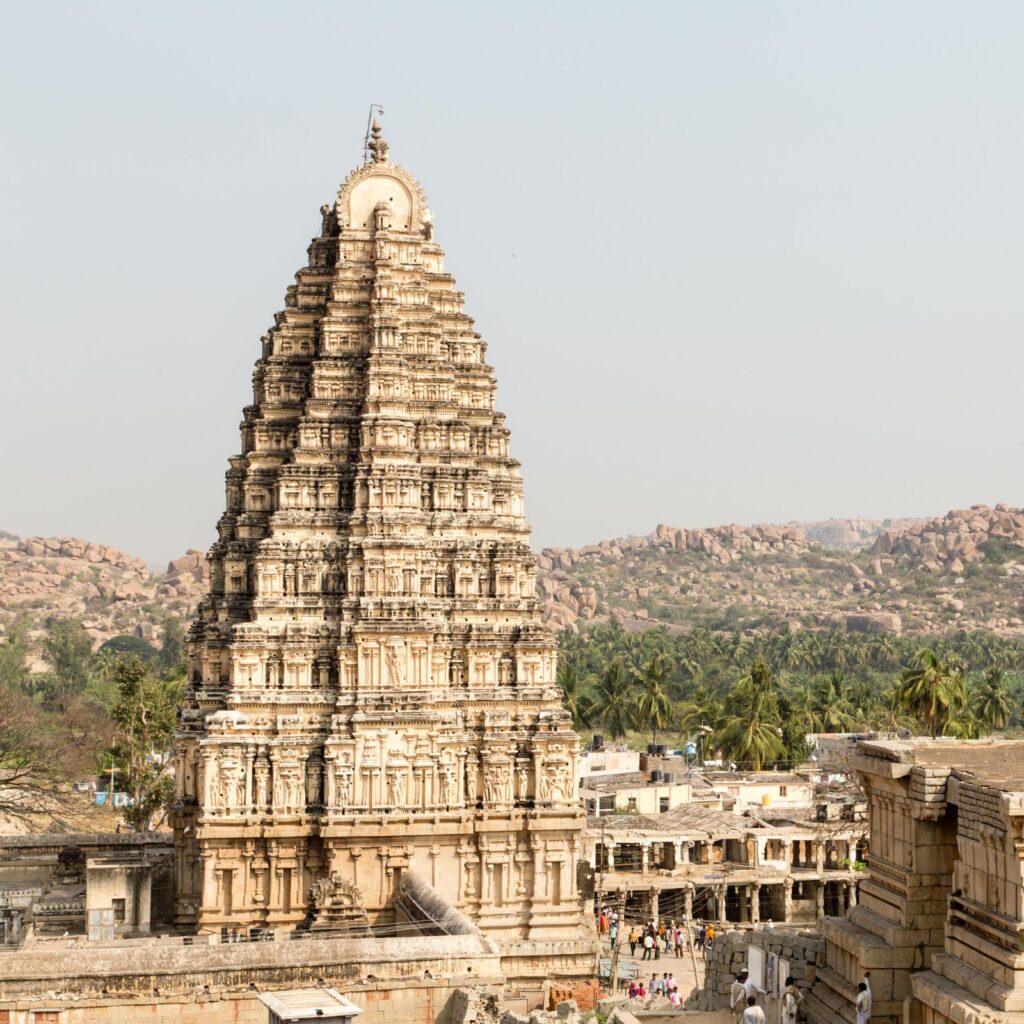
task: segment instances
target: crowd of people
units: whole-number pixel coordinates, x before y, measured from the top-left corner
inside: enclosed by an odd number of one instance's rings
[[[688,948],[685,925],[679,927],[674,920],[664,921],[649,921],[639,927],[631,925],[625,939],[629,947],[631,957],[635,957],[639,949],[642,960],[658,960],[663,953],[682,957]],[[598,928],[600,935],[608,937],[611,947],[615,949],[620,937],[620,924],[618,912],[614,910],[602,909],[598,919]],[[693,926],[693,938],[694,948],[703,954],[713,946],[715,935],[715,925],[699,923]]]
[[[624,937],[619,930],[626,926],[615,909],[602,908],[597,922],[600,935],[608,939],[613,950],[622,938],[628,947],[630,957],[646,961],[659,960],[663,954],[681,957],[688,951],[687,924],[677,925],[675,921],[648,921],[640,926],[632,923]],[[763,1002],[767,994],[745,970],[736,976],[731,988],[729,1005],[737,1024],[766,1024],[767,1018]],[[659,996],[667,998],[674,1007],[682,1006],[682,996],[673,973],[663,972],[660,977],[654,972],[647,983],[639,976],[629,982],[628,997],[631,1001],[644,1002]],[[793,977],[788,977],[778,1003],[778,1024],[797,1024],[800,1004],[804,997]],[[855,1006],[856,1024],[870,1024],[872,1002],[869,971],[858,985]],[[705,954],[714,944],[716,932],[714,923],[691,924],[693,948]]]

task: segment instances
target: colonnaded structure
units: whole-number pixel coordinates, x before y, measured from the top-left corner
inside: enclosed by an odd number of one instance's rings
[[[241,428],[242,450],[227,469],[227,506],[210,553],[211,585],[189,636],[188,681],[176,742],[177,795],[173,813],[178,925],[205,933],[292,929],[307,919],[311,898],[359,903],[378,933],[395,923],[395,901],[406,873],[416,874],[500,945],[539,957],[553,944],[587,943],[575,872],[584,818],[575,790],[577,742],[556,681],[556,641],[540,618],[519,465],[509,454],[509,431],[495,405],[495,377],[436,240],[423,192],[411,174],[393,163],[375,122],[368,161],[346,179],[333,204],[322,207],[322,227],[263,344]]]

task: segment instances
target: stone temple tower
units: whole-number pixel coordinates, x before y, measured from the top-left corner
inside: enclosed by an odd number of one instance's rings
[[[177,920],[199,930],[295,927],[305,918],[310,895],[334,884],[359,898],[372,925],[388,926],[404,873],[413,872],[498,941],[542,943],[581,936],[575,865],[583,819],[574,788],[577,739],[556,687],[556,641],[540,620],[519,465],[509,454],[509,432],[495,406],[495,378],[452,277],[446,273],[422,190],[412,175],[394,163],[375,123],[370,160],[348,177],[332,205],[322,207],[322,226],[263,343],[241,428],[242,450],[227,470],[226,507],[210,554],[211,584],[189,636],[188,682],[176,744]]]

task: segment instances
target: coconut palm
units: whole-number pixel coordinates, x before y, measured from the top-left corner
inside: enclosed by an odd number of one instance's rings
[[[1004,729],[1008,725],[1012,709],[1008,687],[1002,670],[993,667],[986,670],[981,681],[972,688],[970,699],[970,708],[977,720],[989,731]]]
[[[656,743],[658,729],[664,729],[669,726],[673,712],[673,703],[666,686],[668,671],[664,659],[660,654],[656,654],[645,663],[636,675],[638,687],[634,717],[638,727],[646,723],[652,729],[652,742]]]
[[[632,680],[627,674],[621,658],[616,658],[607,664],[595,688],[591,716],[593,721],[600,722],[613,739],[623,738],[628,730],[634,725],[635,702],[636,698]]]
[[[751,665],[750,671],[730,690],[729,699],[733,712],[715,733],[713,741],[726,757],[739,763],[747,764],[759,771],[768,763],[781,757],[784,752],[778,710],[777,695],[781,684],[765,661],[758,660]]]
[[[968,702],[963,665],[956,655],[941,655],[931,648],[923,648],[916,653],[912,666],[900,673],[899,700],[904,708],[914,714],[934,738],[945,733],[950,724],[966,707]]]
[[[563,692],[563,704],[572,715],[575,727],[579,729],[590,724],[590,718],[592,710],[592,696],[590,692],[592,677],[586,673],[578,657],[570,656],[561,659],[557,671],[556,679]]]
[[[855,710],[850,700],[845,674],[837,669],[819,683],[814,691],[813,698],[814,715],[821,732],[847,732],[855,728],[856,720]]]

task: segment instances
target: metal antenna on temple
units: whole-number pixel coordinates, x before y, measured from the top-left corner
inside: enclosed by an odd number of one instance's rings
[[[375,103],[371,103],[369,110],[364,142],[363,157],[364,163],[367,163],[369,159],[369,147],[372,123],[375,109],[380,115],[384,115],[384,109],[382,105]]]

